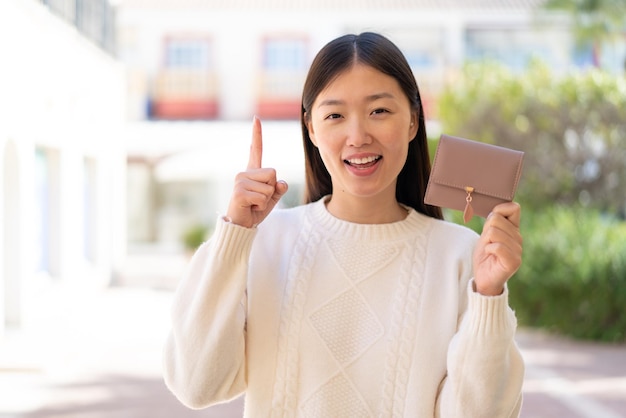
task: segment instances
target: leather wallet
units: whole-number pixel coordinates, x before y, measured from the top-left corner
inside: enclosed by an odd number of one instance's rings
[[[440,139],[434,159],[424,200],[425,204],[463,211],[466,224],[475,214],[486,218],[496,205],[513,200],[521,175],[524,152],[443,134]]]

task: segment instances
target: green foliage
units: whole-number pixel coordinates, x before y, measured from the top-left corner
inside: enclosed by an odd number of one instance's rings
[[[439,110],[443,132],[525,151],[524,170],[517,197],[528,206],[541,208],[554,202],[565,204],[578,204],[626,216],[626,188],[620,185],[626,184],[626,79],[597,70],[557,77],[540,62],[533,63],[524,74],[517,74],[496,63],[468,63],[459,78],[449,85],[441,97]]]
[[[181,238],[183,244],[186,250],[192,252],[196,250],[206,239],[208,234],[208,229],[205,225],[199,224],[194,224],[185,230]]]
[[[439,138],[428,138],[428,148],[431,164],[434,160],[434,158],[438,144],[439,140]]]
[[[626,15],[623,10],[626,10],[626,0],[549,0],[545,2],[544,7],[549,10],[560,10],[568,13],[573,19],[575,33],[577,38],[580,43],[590,43],[610,40],[622,36],[624,28],[626,24]]]
[[[626,218],[626,83],[626,79],[597,70],[557,76],[539,62],[535,62],[522,74],[514,73],[497,63],[468,63],[462,73],[442,95],[439,112],[443,132],[525,151],[524,169],[516,198],[523,206],[522,233],[524,237],[524,262],[518,273],[509,282],[511,303],[522,325],[540,327],[575,337],[607,341],[626,341],[626,224],[618,219]],[[462,224],[460,212],[446,212],[447,218]],[[482,228],[482,221],[475,219],[467,226],[479,232]]]
[[[519,271],[509,282],[511,306],[515,309],[521,325],[540,327],[579,338],[607,341],[626,341],[626,316],[623,311],[626,304],[626,223],[602,215],[598,212],[580,208],[553,207],[539,212],[524,213],[522,227],[524,238],[524,261]]]

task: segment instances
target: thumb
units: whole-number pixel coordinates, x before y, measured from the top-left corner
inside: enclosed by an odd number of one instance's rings
[[[274,203],[275,206],[281,198],[285,195],[288,190],[288,184],[283,180],[279,180],[276,184],[274,193],[271,199]]]

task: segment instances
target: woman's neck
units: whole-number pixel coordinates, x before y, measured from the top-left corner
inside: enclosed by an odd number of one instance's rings
[[[326,202],[326,206],[328,210],[334,217],[350,222],[361,224],[383,224],[397,222],[405,219],[408,215],[408,211],[394,199],[380,199],[380,197],[350,197],[331,195]]]

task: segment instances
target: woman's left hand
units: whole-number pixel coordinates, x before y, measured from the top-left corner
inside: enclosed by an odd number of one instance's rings
[[[522,238],[519,227],[520,225],[521,209],[519,204],[512,202],[497,205],[487,219],[483,227],[483,231],[476,245],[473,256],[474,266],[474,280],[477,292],[489,296],[493,296],[501,294],[508,279],[519,269],[522,259]]]

